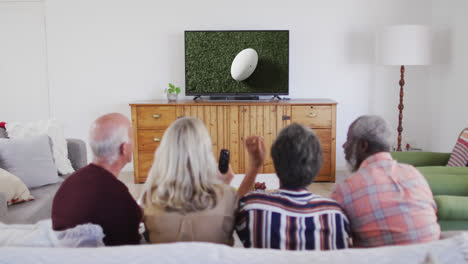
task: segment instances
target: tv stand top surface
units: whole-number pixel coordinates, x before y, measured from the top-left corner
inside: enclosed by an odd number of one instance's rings
[[[336,105],[337,103],[336,101],[329,99],[301,99],[279,100],[275,99],[245,100],[209,100],[199,99],[195,101],[192,99],[184,99],[168,102],[170,101],[163,99],[158,100],[138,101],[130,103],[131,106],[144,105],[270,105],[274,104],[279,105],[307,105],[311,104]]]

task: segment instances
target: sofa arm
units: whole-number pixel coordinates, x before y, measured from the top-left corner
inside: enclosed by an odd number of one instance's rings
[[[427,166],[446,166],[450,157],[450,153],[428,152],[391,152],[392,157],[399,162],[412,165],[416,167]]]
[[[5,129],[2,127],[0,127],[0,138],[7,138],[7,134]]]
[[[7,204],[6,195],[2,192],[0,192],[0,222],[2,222],[3,217],[6,216],[7,212]]]
[[[67,139],[68,157],[70,160],[74,169],[77,170],[87,165],[87,151],[85,142],[79,139]]]

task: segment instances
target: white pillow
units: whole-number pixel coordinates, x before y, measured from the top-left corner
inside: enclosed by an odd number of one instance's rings
[[[36,136],[42,134],[47,134],[52,141],[53,155],[58,172],[63,175],[75,172],[68,157],[68,151],[67,144],[66,140],[64,136],[63,127],[55,120],[41,120],[36,122],[24,123],[7,123],[6,128],[8,136],[12,139],[17,138],[28,138],[32,136]]]
[[[48,136],[44,134],[43,135],[35,136],[29,138],[11,139],[0,139],[0,167],[20,178],[28,188],[32,188],[55,183],[60,182],[64,180],[57,175],[57,169],[54,164],[52,152],[50,144],[50,140]]]
[[[0,168],[0,192],[5,193],[7,202],[7,205],[12,205],[12,204],[24,202],[34,200],[34,197],[30,193],[30,192],[26,186],[19,178],[5,170]]]

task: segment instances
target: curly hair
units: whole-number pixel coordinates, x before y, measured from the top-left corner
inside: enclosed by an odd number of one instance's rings
[[[271,154],[276,172],[283,187],[304,187],[312,183],[320,170],[323,161],[322,154],[322,150],[319,139],[311,129],[296,123],[294,123],[281,130],[281,131],[273,144],[271,150]]]

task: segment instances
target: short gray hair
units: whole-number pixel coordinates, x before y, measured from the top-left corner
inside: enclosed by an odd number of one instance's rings
[[[350,132],[353,137],[358,140],[359,139],[365,140],[368,142],[370,150],[383,151],[390,151],[391,145],[391,141],[392,133],[389,128],[389,124],[381,117],[376,115],[364,115],[355,120],[350,128]]]
[[[313,182],[321,168],[323,158],[322,155],[322,150],[319,139],[310,128],[294,123],[281,130],[281,131],[273,144],[271,150],[271,154],[276,172],[282,185],[286,187],[305,187]]]
[[[95,129],[97,125],[95,121],[91,126],[90,131],[89,140],[89,144],[94,155],[96,157],[100,159],[104,159],[111,163],[115,162],[118,158],[120,151],[120,146],[125,143],[128,143],[129,139],[128,130],[129,128],[123,124],[120,125],[114,130],[106,137],[97,141],[92,134]]]

